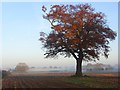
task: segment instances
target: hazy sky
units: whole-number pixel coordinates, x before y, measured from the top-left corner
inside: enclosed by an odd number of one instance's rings
[[[3,68],[12,68],[16,66],[19,62],[24,62],[28,64],[30,66],[74,66],[75,64],[75,59],[71,57],[72,58],[68,58],[60,57],[57,59],[44,59],[44,51],[40,48],[42,48],[41,42],[37,39],[39,39],[39,32],[43,31],[48,33],[49,32],[51,31],[49,22],[46,20],[42,18],[43,13],[41,9],[41,8],[44,4],[48,9],[52,4],[82,4],[79,2],[74,3],[66,2],[61,2],[63,3],[57,2],[46,2],[48,3],[42,2],[3,2],[2,5],[2,64]],[[91,4],[93,8],[94,7],[96,11],[105,13],[105,14],[107,17],[108,23],[107,23],[110,27],[111,28],[118,33],[118,3],[116,2],[93,2],[95,3],[90,2],[87,4]],[[107,59],[106,59],[103,57],[102,56],[99,62],[99,63],[112,64],[117,64],[118,62],[118,38],[117,36],[116,40],[112,41],[110,45],[111,46],[109,58]],[[85,64],[87,63],[82,63]]]

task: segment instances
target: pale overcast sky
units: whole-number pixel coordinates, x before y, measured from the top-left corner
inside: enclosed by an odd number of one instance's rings
[[[19,62],[24,62],[28,64],[30,66],[75,66],[75,59],[71,57],[72,58],[68,58],[60,57],[57,59],[44,59],[44,52],[41,48],[42,46],[40,41],[38,41],[39,37],[39,32],[43,31],[48,33],[51,29],[50,30],[50,25],[48,21],[43,19],[42,17],[43,13],[41,9],[41,8],[44,4],[48,9],[52,4],[80,4],[84,2],[69,3],[71,2],[61,2],[63,3],[57,2],[17,2],[19,3],[13,2],[3,2],[2,5],[2,64],[3,68],[12,68],[16,66]],[[105,13],[105,14],[107,17],[108,23],[107,23],[110,27],[111,28],[118,33],[118,3],[116,2],[89,2],[87,3],[92,5],[91,6],[95,8],[96,11]],[[118,38],[117,36],[116,40],[112,41],[110,45],[111,47],[110,54],[108,59],[106,59],[103,57],[102,56],[99,62],[99,63],[112,64],[117,64],[118,62]],[[4,0],[2,1],[6,1],[8,0]],[[88,63],[84,63],[82,64],[86,64]]]

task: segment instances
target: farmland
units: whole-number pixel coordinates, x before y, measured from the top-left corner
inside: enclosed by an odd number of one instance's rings
[[[73,87],[74,88],[78,87],[77,88],[81,87],[77,85],[72,85],[64,82],[59,78],[61,77],[57,78],[59,77],[46,76],[48,77],[44,76],[15,76],[17,77],[13,76],[15,77],[10,77],[3,80],[3,89],[6,88],[65,88],[63,87],[69,88],[67,87],[72,88]]]
[[[5,77],[2,82],[2,86],[3,90],[6,88],[24,88],[22,89],[27,88],[118,88],[118,76],[117,78],[116,73],[113,73],[95,74],[94,75],[89,73],[90,74],[86,74],[90,76],[82,77],[76,77],[72,76],[72,77],[70,76],[74,73],[40,73],[38,74],[33,74],[29,75],[31,74],[27,75],[23,74],[20,75],[14,74],[8,77]],[[97,76],[94,76],[95,75]]]

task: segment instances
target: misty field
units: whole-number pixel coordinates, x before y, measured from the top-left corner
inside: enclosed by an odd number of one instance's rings
[[[56,73],[52,74],[44,73],[44,74],[30,75],[24,75],[26,74],[22,75],[23,74],[19,75],[15,75],[15,74],[8,77],[5,77],[2,81],[2,86],[3,90],[7,88],[24,88],[22,89],[27,88],[118,88],[118,79],[119,79],[116,75],[116,73],[110,73],[112,74],[108,73],[100,74],[99,75],[95,73],[94,74],[95,75],[97,76],[93,76],[93,74],[94,73],[89,74],[89,76],[81,77],[76,77],[72,76],[71,77],[72,73]],[[86,75],[88,75],[87,73]],[[110,76],[111,75],[113,76]]]

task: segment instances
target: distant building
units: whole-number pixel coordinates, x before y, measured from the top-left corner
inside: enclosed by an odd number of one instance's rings
[[[90,63],[85,66],[83,66],[83,70],[88,71],[101,71],[112,70],[113,69],[112,66],[99,63],[95,64],[92,64]]]
[[[29,68],[27,64],[25,63],[18,63],[16,67],[15,66],[15,71],[20,72],[26,72]]]

